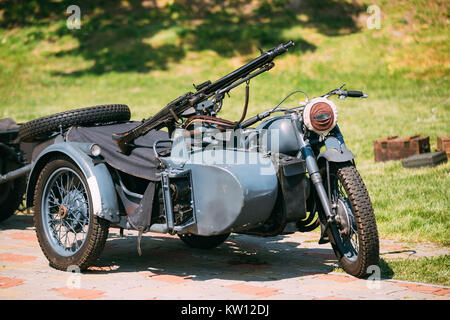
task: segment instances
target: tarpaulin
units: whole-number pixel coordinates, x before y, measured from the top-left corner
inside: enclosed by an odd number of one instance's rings
[[[150,131],[145,135],[137,138],[134,143],[139,146],[134,148],[129,156],[121,153],[117,145],[112,139],[112,134],[126,132],[140,124],[140,122],[128,122],[116,124],[100,126],[86,127],[71,127],[67,133],[67,141],[76,142],[86,142],[98,144],[101,148],[101,154],[107,163],[113,167],[128,174],[153,181],[158,181],[161,179],[156,176],[158,162],[155,158],[153,150],[153,145],[155,141],[163,139],[168,139],[168,133],[164,131],[158,131],[154,130]],[[168,145],[158,145],[158,152],[168,149]]]

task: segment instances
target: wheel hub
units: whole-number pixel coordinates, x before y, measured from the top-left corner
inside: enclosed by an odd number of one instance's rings
[[[337,208],[337,213],[336,220],[338,223],[341,234],[346,234],[344,235],[350,236],[350,235],[352,231],[352,225],[354,228],[354,218],[352,210],[347,200],[340,198],[338,199]]]
[[[62,205],[59,208],[58,213],[61,219],[65,219],[67,217],[67,213],[68,211],[66,206]]]

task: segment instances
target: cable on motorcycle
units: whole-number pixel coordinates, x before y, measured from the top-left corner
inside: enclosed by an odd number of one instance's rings
[[[299,93],[303,93],[306,97],[309,102],[309,97],[307,93],[303,91],[299,90],[292,92],[283,99],[278,105],[273,108],[270,112],[271,113],[275,112],[275,110],[291,96],[294,94]]]

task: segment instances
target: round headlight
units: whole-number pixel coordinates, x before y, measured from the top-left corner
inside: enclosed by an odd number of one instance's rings
[[[100,155],[101,153],[101,147],[97,144],[92,144],[90,148],[90,155],[96,157]]]
[[[305,124],[308,129],[320,135],[326,136],[336,125],[338,116],[337,109],[335,105],[332,101],[325,98],[314,98],[309,101],[305,108],[303,112],[303,119]]]

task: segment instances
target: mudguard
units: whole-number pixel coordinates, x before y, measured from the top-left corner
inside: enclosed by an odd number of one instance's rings
[[[327,149],[319,154],[317,159],[319,163],[325,159],[329,162],[344,162],[353,161],[354,157],[353,153],[348,149],[346,147],[344,143],[339,139],[335,137],[327,137],[325,141],[325,145]]]
[[[87,181],[91,194],[93,210],[94,214],[113,223],[119,223],[121,218],[120,215],[119,206],[113,181],[105,163],[100,162],[95,160],[89,156],[89,151],[92,145],[91,143],[65,142],[59,142],[51,145],[44,149],[33,162],[33,166],[29,176],[29,181],[27,187],[27,207],[32,207],[34,204],[34,192],[39,174],[48,161],[51,157],[60,154],[67,156],[77,165],[84,175]]]

